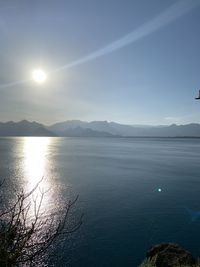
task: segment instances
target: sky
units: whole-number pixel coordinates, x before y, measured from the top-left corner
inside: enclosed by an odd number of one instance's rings
[[[175,123],[184,124],[193,122],[200,123],[200,102],[194,99],[200,88],[200,0],[109,0],[37,0],[33,1],[21,0],[0,0],[0,121],[18,121],[24,119],[40,122],[48,125],[56,122],[76,119],[86,121],[105,120],[128,124],[162,125]],[[47,72],[47,81],[39,85],[31,79],[31,72],[37,68],[41,68]]]

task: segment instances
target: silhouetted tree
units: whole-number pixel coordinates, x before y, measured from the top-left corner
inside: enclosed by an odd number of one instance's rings
[[[60,239],[59,237],[63,236],[65,237],[78,230],[82,223],[82,214],[79,219],[74,222],[70,221],[70,214],[71,210],[78,198],[78,196],[72,201],[68,201],[65,205],[64,209],[58,213],[43,214],[40,212],[44,196],[47,192],[40,191],[40,197],[34,199],[33,194],[39,186],[40,181],[29,193],[22,192],[18,194],[15,202],[8,208],[0,212],[0,266],[8,267],[15,266],[34,266],[34,263],[46,253],[53,243]],[[2,187],[4,183],[0,183],[0,187]],[[32,217],[29,216],[31,212]]]

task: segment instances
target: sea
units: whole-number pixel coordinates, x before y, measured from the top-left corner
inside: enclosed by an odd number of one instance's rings
[[[45,196],[41,208],[44,213],[53,210],[58,212],[65,207],[65,203],[78,197],[71,214],[73,222],[79,221],[79,215],[84,214],[81,227],[55,249],[45,266],[72,267],[137,267],[145,257],[147,251],[152,245],[164,242],[176,242],[191,252],[196,256],[200,256],[200,139],[196,138],[92,138],[28,137],[0,137],[0,180],[4,181],[0,189],[3,201],[9,204],[16,199],[16,195],[21,192],[29,192],[39,183],[39,193],[43,192]]]

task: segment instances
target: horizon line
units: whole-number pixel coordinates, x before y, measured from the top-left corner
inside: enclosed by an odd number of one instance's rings
[[[48,124],[35,120],[24,119],[20,119],[20,120],[13,121],[15,120],[0,121],[0,123],[19,123],[25,121],[31,123],[36,123],[41,124],[44,126],[50,126],[61,123],[70,122],[81,122],[85,123],[100,122],[104,122],[109,124],[110,123],[114,123],[122,125],[129,126],[148,127],[160,127],[176,125],[177,126],[182,126],[192,124],[196,124],[200,125],[200,122],[194,122],[180,123],[162,124],[156,124],[140,123],[142,124],[136,123],[125,123],[113,121],[105,120],[92,120],[88,121],[77,119],[70,119],[56,122],[48,123]]]

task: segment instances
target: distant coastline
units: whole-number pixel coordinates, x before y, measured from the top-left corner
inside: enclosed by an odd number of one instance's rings
[[[7,122],[0,122],[0,136],[5,137],[28,136],[38,136],[61,137],[95,137],[132,138],[164,138],[200,138],[200,124],[194,123],[187,124],[183,125],[178,125],[174,124],[165,126],[158,126],[130,125],[120,124],[115,122],[99,121],[85,122],[78,120],[70,120],[54,124],[47,126],[43,124],[35,122],[31,122],[27,120],[21,120],[23,121],[15,122],[11,121]]]

